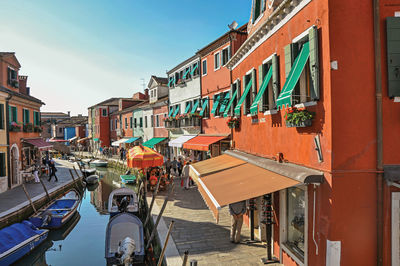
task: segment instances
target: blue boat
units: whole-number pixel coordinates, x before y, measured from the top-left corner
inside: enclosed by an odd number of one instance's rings
[[[36,228],[33,224],[28,221],[24,221],[21,223],[17,223],[7,227],[0,230],[0,265],[9,265],[17,261],[30,252],[39,245],[47,238],[49,230]]]
[[[29,218],[29,221],[34,225],[39,228],[43,228],[54,229],[62,227],[76,212],[80,199],[80,194],[74,189],[72,189],[59,198],[51,202],[41,209],[34,215]]]

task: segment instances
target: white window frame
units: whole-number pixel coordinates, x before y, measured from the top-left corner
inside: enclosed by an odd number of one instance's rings
[[[202,68],[202,74],[201,72],[202,76],[206,76],[207,74],[207,68],[208,62],[207,64],[207,59],[205,59],[201,61],[202,65],[201,64]],[[204,61],[206,66],[204,69]]]
[[[221,67],[221,52],[219,51],[215,53],[214,56],[214,71],[216,71],[220,69]],[[216,66],[216,58],[220,59],[219,60],[219,64],[217,68]]]
[[[225,47],[226,48],[221,49],[221,65],[224,66],[225,66],[230,59],[231,55],[230,52],[230,48],[231,46],[229,45]],[[226,50],[227,50],[228,54],[228,56],[227,63],[226,61],[224,65],[223,62],[223,51]]]
[[[279,218],[281,222],[279,226],[279,232],[280,258],[283,258],[283,251],[295,261],[298,265],[303,266],[308,266],[308,215],[309,211],[308,208],[309,204],[308,191],[308,186],[303,184],[298,186],[304,186],[305,190],[305,207],[304,238],[304,262],[302,262],[300,258],[287,247],[285,243],[287,239],[287,235],[286,231],[287,225],[287,197],[286,195],[288,190],[284,189],[279,191],[279,205],[280,218]]]

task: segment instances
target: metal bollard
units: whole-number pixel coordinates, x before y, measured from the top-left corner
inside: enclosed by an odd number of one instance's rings
[[[198,264],[197,265],[197,260],[191,260],[190,262],[190,266],[197,266]]]

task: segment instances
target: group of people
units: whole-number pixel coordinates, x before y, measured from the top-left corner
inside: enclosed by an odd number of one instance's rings
[[[187,161],[186,162],[181,159],[183,158],[178,158],[178,161],[175,156],[172,161],[168,157],[164,164],[168,177],[169,178],[170,178],[171,172],[173,169],[175,176],[183,178],[182,179],[181,186],[182,186],[186,189],[187,189],[194,184],[192,179],[190,178],[189,173],[190,168],[191,160]]]
[[[49,183],[51,180],[53,176],[56,182],[58,182],[58,179],[56,175],[57,170],[54,159],[45,157],[42,159],[42,163],[46,168],[47,169],[49,178],[48,179]],[[36,162],[33,166],[33,171],[32,171],[34,176],[35,182],[38,183],[40,182],[39,175],[40,169],[41,171],[41,166],[39,162]]]

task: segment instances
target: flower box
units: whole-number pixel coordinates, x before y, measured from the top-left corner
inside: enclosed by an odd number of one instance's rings
[[[230,129],[237,128],[238,128],[240,124],[240,120],[238,118],[234,117],[232,118],[230,118],[227,123],[227,124]]]
[[[310,119],[308,119],[304,121],[300,121],[300,122],[296,124],[291,122],[285,121],[286,125],[286,127],[308,127],[312,125],[312,120]]]
[[[23,131],[26,132],[33,132],[34,128],[32,124],[30,123],[26,123],[28,124],[24,124],[23,127]]]
[[[11,124],[9,127],[9,131],[12,132],[19,132],[21,131],[21,127],[19,125],[15,124]]]
[[[302,108],[291,107],[286,110],[285,117],[284,115],[286,127],[308,127],[312,125],[312,119],[314,118],[315,114],[314,112],[310,112],[303,108]]]
[[[34,127],[33,131],[36,132],[40,133],[41,131],[42,133],[42,128],[39,126],[34,126]]]

